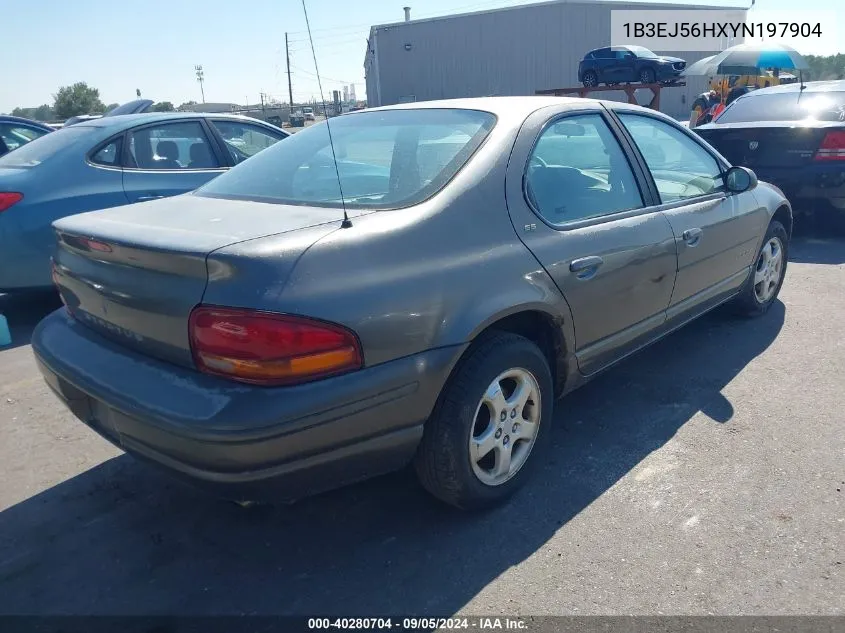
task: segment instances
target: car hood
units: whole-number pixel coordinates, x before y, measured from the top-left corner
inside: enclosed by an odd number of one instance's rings
[[[685,62],[686,60],[680,58],[668,56],[660,56],[657,61],[665,63],[670,63]]]

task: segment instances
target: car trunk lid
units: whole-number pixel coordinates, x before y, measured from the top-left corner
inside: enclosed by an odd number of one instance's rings
[[[272,235],[297,232],[296,249],[288,249],[285,254],[289,272],[303,250],[340,226],[341,212],[337,210],[210,198],[188,195],[71,216],[53,223],[59,244],[54,258],[53,278],[68,309],[79,320],[117,343],[155,357],[185,366],[193,366],[188,334],[188,319],[193,308],[202,301],[208,279],[207,256],[215,250],[240,242]]]
[[[836,125],[800,126],[792,122],[764,122],[754,123],[747,122],[732,124],[712,124],[694,129],[697,133],[720,152],[732,164],[752,168],[773,168],[798,167],[811,163],[827,132],[831,129],[835,129]]]

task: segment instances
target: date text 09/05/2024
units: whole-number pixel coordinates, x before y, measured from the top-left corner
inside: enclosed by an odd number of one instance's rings
[[[435,629],[440,630],[454,629],[459,630],[490,631],[503,630],[527,630],[529,625],[521,618],[495,617],[481,617],[467,618],[461,617],[447,618],[427,617],[377,618],[362,618],[308,618],[308,630],[329,630],[333,629],[354,630],[402,630],[409,631],[422,630],[427,631]]]
[[[746,23],[716,22],[701,23],[695,22],[627,22],[622,25],[625,30],[625,37],[642,38],[675,38],[730,37],[761,38],[790,37],[797,38],[822,37],[821,23],[771,22]]]

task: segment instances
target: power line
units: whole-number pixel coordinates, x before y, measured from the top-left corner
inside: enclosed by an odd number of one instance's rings
[[[319,75],[297,66],[291,64],[291,68],[292,68],[307,75],[309,75],[319,79],[323,79],[332,82],[344,84],[353,84],[357,83],[360,84],[363,82],[355,82],[349,81],[342,79],[338,79],[330,77],[323,75]]]

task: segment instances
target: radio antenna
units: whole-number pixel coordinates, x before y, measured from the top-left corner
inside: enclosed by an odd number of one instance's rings
[[[326,102],[324,96],[321,79],[318,66],[306,5],[306,0],[302,0],[302,6],[306,23],[307,30],[315,68],[320,95],[323,106],[323,112],[326,118],[326,124],[332,153],[332,157],[338,182],[339,189],[343,211],[343,220],[341,228],[350,228],[352,225],[347,213],[340,174],[331,130]]]

